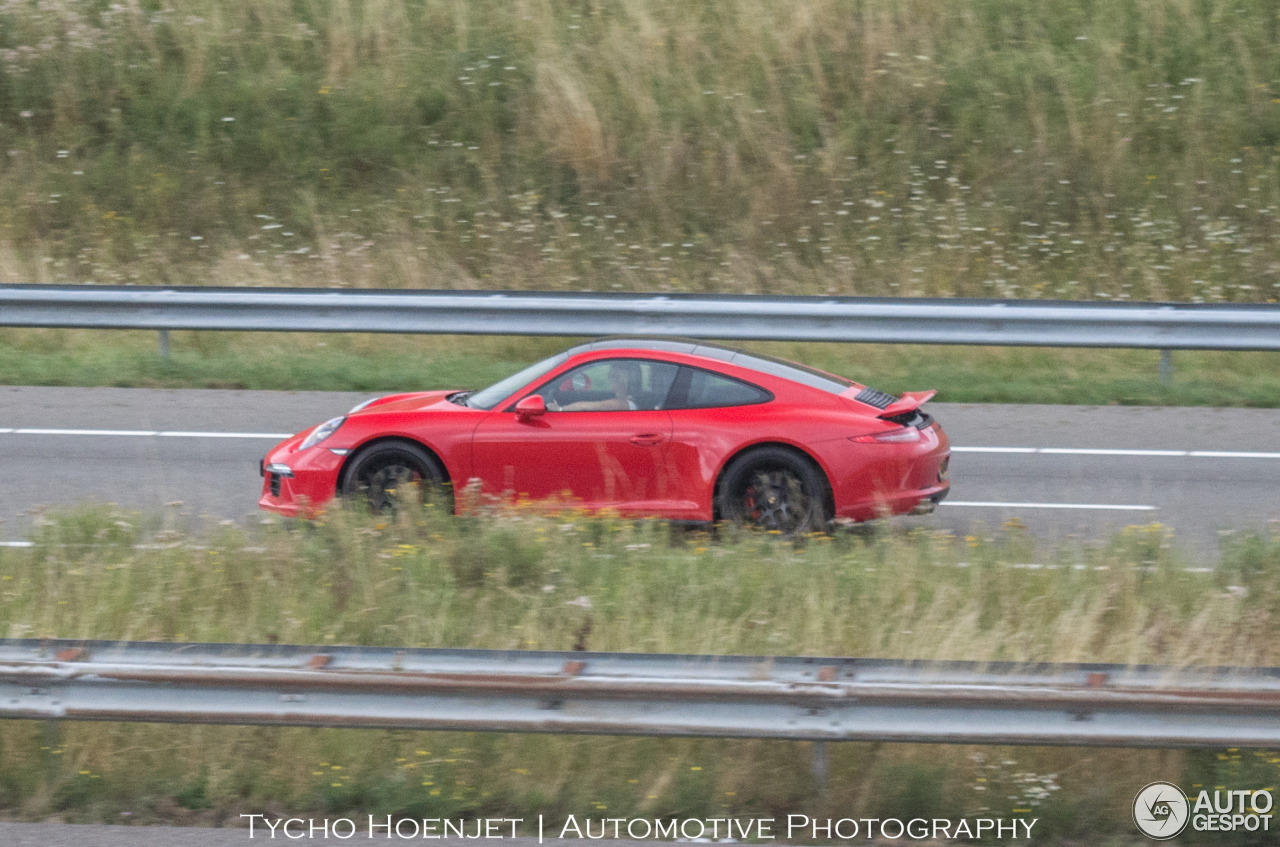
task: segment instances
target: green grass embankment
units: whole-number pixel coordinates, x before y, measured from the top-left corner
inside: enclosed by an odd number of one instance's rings
[[[1263,0],[1037,3],[1020,0],[926,0],[908,5],[844,0],[560,3],[304,0],[66,3],[6,4],[0,16],[0,278],[22,281],[662,290],[1267,301],[1279,292],[1280,49],[1275,8]]]
[[[156,333],[53,330],[0,330],[0,383],[18,385],[91,386],[356,391],[393,391],[484,387],[538,359],[568,347],[579,339],[374,336],[172,332],[170,359],[158,356]],[[946,347],[904,345],[740,344],[746,347],[810,364],[890,392],[937,388],[939,402],[975,402],[1280,407],[1280,356],[1272,353],[1175,352],[1172,380],[1160,381],[1157,351]]]

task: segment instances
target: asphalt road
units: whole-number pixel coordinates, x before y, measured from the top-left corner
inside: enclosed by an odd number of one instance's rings
[[[1280,518],[1280,410],[953,404],[933,403],[927,408],[946,428],[954,447],[951,497],[933,516],[905,521],[964,532],[1017,517],[1043,539],[1094,538],[1129,524],[1164,523],[1201,553],[1213,554],[1221,532],[1257,529]],[[0,387],[0,540],[17,541],[28,535],[34,510],[94,499],[133,508],[154,508],[176,503],[191,515],[226,519],[255,514],[259,487],[257,460],[282,436],[341,413],[369,395],[352,393],[81,388]]]

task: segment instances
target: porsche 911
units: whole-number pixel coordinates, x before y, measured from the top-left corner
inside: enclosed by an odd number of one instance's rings
[[[682,521],[729,521],[787,535],[828,529],[832,522],[931,511],[948,493],[949,442],[939,423],[919,408],[935,394],[932,390],[893,396],[842,377],[791,362],[716,344],[665,339],[601,339],[558,353],[480,391],[452,390],[405,393],[376,398],[281,442],[263,459],[260,507],[286,516],[313,516],[335,497],[353,498],[376,511],[393,509],[406,489],[445,498],[450,509],[463,510],[467,498],[454,496],[454,487],[473,486],[481,499],[542,501]]]

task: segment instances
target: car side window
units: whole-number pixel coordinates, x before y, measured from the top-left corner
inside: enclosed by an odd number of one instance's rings
[[[541,395],[550,411],[642,411],[663,409],[680,367],[671,363],[639,359],[609,359],[591,362],[557,376],[540,387],[535,393]]]
[[[741,380],[701,369],[683,366],[672,391],[672,395],[667,408],[672,409],[690,409],[741,406],[764,403],[773,399],[773,395],[764,389]]]

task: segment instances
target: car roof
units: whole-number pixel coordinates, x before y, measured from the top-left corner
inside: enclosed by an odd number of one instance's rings
[[[736,348],[691,339],[642,337],[606,337],[581,344],[566,351],[569,356],[587,352],[616,349],[649,350],[693,355],[716,360],[832,393],[839,394],[860,383],[800,364],[762,354],[752,353]]]
[[[570,355],[599,350],[622,349],[638,349],[701,355],[708,355],[703,350],[723,351],[718,355],[712,354],[711,358],[724,358],[723,352],[737,353],[742,351],[718,345],[705,343],[694,339],[616,336],[596,339],[576,346],[565,351]]]

